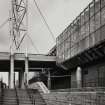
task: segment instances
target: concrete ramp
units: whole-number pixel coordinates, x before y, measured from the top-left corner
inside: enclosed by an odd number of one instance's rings
[[[42,54],[28,54],[28,57],[29,61],[37,61],[41,62],[39,61],[46,62],[52,62],[56,61],[56,56],[49,56]],[[0,52],[0,60],[10,60],[10,54],[11,56],[10,52]],[[14,53],[14,59],[17,60],[25,60],[25,54],[23,53]]]
[[[52,61],[50,62],[56,61],[56,57],[54,56],[49,56],[41,54],[29,54],[28,56],[30,61],[47,61],[45,62],[50,61]]]
[[[36,82],[32,84],[28,87],[33,89],[37,89],[42,93],[46,93],[44,94],[50,93],[50,92],[43,82]]]
[[[40,87],[42,89],[43,93],[50,93],[50,92],[43,82],[37,82],[37,83]]]

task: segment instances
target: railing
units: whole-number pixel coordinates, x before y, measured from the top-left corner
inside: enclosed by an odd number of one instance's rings
[[[32,105],[35,105],[35,99],[33,95],[31,95],[27,85],[25,84],[24,83],[25,87],[25,88],[30,99],[32,103]]]
[[[67,93],[63,92],[53,92],[44,96],[45,101],[50,104],[51,102],[51,105],[57,105],[55,104],[60,105],[62,104],[63,105],[63,104],[66,105],[105,105],[105,93],[104,91],[100,91],[90,92],[92,91],[84,92],[78,91],[76,92],[65,92]]]

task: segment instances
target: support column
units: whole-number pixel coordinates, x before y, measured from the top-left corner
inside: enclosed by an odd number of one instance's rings
[[[24,81],[27,86],[28,84],[28,76],[29,69],[28,65],[29,67],[28,62],[28,57],[26,55],[25,62],[25,81]]]
[[[48,72],[48,88],[50,91],[51,87],[51,81],[50,70]]]
[[[10,72],[8,72],[8,86],[10,89]]]
[[[77,88],[82,88],[82,71],[81,67],[77,67],[76,74],[77,86]]]
[[[10,88],[14,88],[14,55],[11,55],[10,60]]]
[[[19,73],[19,88],[20,88],[24,89],[24,71],[22,69]]]

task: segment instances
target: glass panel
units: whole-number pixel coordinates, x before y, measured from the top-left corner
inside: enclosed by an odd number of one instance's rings
[[[86,23],[89,19],[89,8],[90,7],[86,8],[85,13],[85,21]]]
[[[68,36],[72,35],[71,34],[71,29],[69,25],[68,30]]]
[[[73,39],[74,45],[76,43],[77,33],[76,31],[74,34],[74,41]]]
[[[78,53],[78,43],[76,43],[75,46],[75,55],[79,54]]]
[[[73,25],[71,25],[71,36],[73,33]]]
[[[85,49],[89,48],[89,37],[86,37],[85,40]]]
[[[79,31],[81,26],[81,22],[80,15],[77,19],[77,24],[78,26],[77,31]]]
[[[84,39],[80,41],[82,42],[80,43],[81,45],[80,44],[81,50],[82,52],[85,48],[85,40]]]
[[[101,0],[101,7],[104,7],[105,5],[105,0]]]
[[[71,48],[74,44],[74,35],[71,35]]]
[[[81,50],[80,47],[80,42],[78,42],[78,52],[79,54]]]
[[[95,29],[94,25],[95,26],[94,22],[94,18],[93,16],[90,20],[90,33],[94,32],[94,27]]]
[[[94,14],[94,5],[93,1],[90,5],[90,16],[91,18]]]
[[[70,38],[67,38],[65,41],[65,51],[68,51],[66,50],[70,48]]]
[[[66,50],[65,52],[65,60],[67,60],[67,55],[68,57],[67,53],[68,54]]]
[[[60,50],[62,54],[64,51],[64,43],[62,44],[60,44]]]
[[[71,49],[71,57],[73,57],[73,46]]]
[[[71,49],[71,55],[72,57],[76,55],[77,53],[77,44],[75,44]]]
[[[74,32],[74,22],[72,25],[72,35]]]
[[[95,16],[95,30],[97,30],[100,26],[100,12],[98,12]]]
[[[59,43],[62,43],[63,42],[62,37],[62,33],[59,37]]]
[[[81,28],[81,35],[82,37],[85,33],[85,26],[84,24]]]
[[[101,11],[101,25],[104,25],[105,23],[105,6]]]
[[[79,52],[81,52],[83,51],[83,42],[82,39],[79,43],[79,50],[78,48]]]
[[[84,13],[82,13],[81,16],[81,25],[85,24],[84,23]]]
[[[76,38],[75,42],[76,44],[79,40],[79,34],[80,33],[76,32]]]
[[[63,32],[62,37],[62,43],[64,40],[65,36],[65,32]]]
[[[84,49],[85,50],[87,50],[85,49],[89,47],[89,38],[87,37],[85,38],[81,41],[81,46],[80,46],[83,52]]]
[[[93,46],[95,42],[94,34],[93,32],[90,36],[89,34],[89,47],[92,47]]]
[[[101,29],[101,40],[104,40],[105,38],[105,27],[104,25]]]
[[[67,56],[68,54],[67,59],[71,58],[70,57],[71,50],[69,48],[67,52],[68,53]]]
[[[90,35],[89,34],[89,22],[87,22],[85,26],[86,30],[86,36]]]
[[[100,39],[100,29],[98,29],[95,33],[95,44],[99,43]]]
[[[99,11],[100,9],[100,0],[94,0],[96,1],[95,4],[95,13]]]
[[[66,60],[70,58],[70,49],[68,49],[65,53],[65,60]]]

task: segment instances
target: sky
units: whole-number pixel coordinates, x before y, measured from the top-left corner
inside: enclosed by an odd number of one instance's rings
[[[49,26],[54,35],[55,38],[60,35],[60,34],[80,13],[92,0],[36,0],[37,3]],[[51,35],[45,25],[37,9],[34,4],[33,0],[29,0],[28,9],[29,10],[28,13],[28,33],[32,39],[40,54],[47,54],[50,49],[55,45],[55,43],[52,38]],[[10,41],[9,26],[8,22],[3,28],[0,28],[0,52],[2,52],[9,51]],[[0,0],[0,26],[9,16],[9,12],[11,4],[11,0]],[[28,41],[28,52],[31,53],[37,53],[37,51],[32,46],[30,41]],[[23,45],[24,47],[24,43],[23,41]],[[4,79],[7,80],[7,78]],[[5,75],[7,75],[6,73]]]

